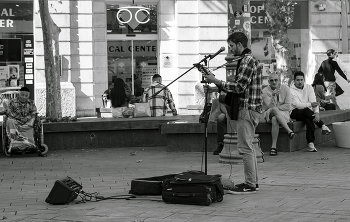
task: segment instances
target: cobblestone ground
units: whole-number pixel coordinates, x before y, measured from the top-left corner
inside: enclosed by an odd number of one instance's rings
[[[49,151],[48,157],[42,158],[31,155],[10,157],[0,156],[1,175],[0,180],[0,221],[79,221],[84,222],[88,221],[155,222],[161,221],[168,222],[236,221],[240,222],[249,221],[269,222],[274,221],[350,221],[350,213],[349,209],[350,201],[349,165],[350,149],[337,148],[334,142],[318,146],[318,153],[310,153],[303,150],[291,153],[280,153],[275,157],[265,156],[265,162],[259,164],[259,183],[260,189],[257,194],[247,195],[224,195],[224,200],[219,203],[213,203],[209,206],[180,205],[168,204],[162,202],[160,197],[148,198],[137,198],[129,200],[107,200],[96,202],[92,201],[77,204],[80,198],[66,205],[51,205],[44,202],[56,180],[69,176],[83,185],[83,190],[90,193],[97,192],[104,197],[114,195],[125,194],[129,191],[131,180],[135,178],[157,176],[191,170],[201,170],[202,154],[195,152],[166,152],[166,147],[86,150],[88,149]],[[237,183],[243,182],[243,166],[218,163],[218,156],[214,156],[210,153],[208,157],[208,174],[222,174],[224,178],[231,178]],[[130,152],[137,152],[131,156]]]

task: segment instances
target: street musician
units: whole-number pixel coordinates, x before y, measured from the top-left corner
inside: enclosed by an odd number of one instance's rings
[[[247,36],[241,32],[234,32],[227,39],[230,51],[236,56],[242,56],[243,58],[238,61],[236,74],[229,83],[215,78],[211,72],[207,72],[204,76],[205,80],[209,83],[213,83],[228,92],[232,93],[230,107],[233,120],[236,114],[237,116],[237,124],[238,152],[242,155],[245,175],[245,182],[237,185],[230,191],[233,194],[246,194],[255,193],[258,186],[257,163],[256,154],[252,144],[254,137],[256,128],[259,122],[259,118],[262,111],[262,71],[258,60],[251,54],[251,50],[247,48],[248,40]],[[233,113],[236,108],[237,110],[237,114]],[[210,88],[208,87],[208,92],[210,92]]]

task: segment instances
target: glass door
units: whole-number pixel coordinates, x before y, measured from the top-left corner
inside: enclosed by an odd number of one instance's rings
[[[154,74],[158,73],[157,54],[157,40],[110,40],[107,42],[108,56],[108,84],[110,88],[115,78],[122,78],[129,87],[133,95],[138,96],[142,94],[144,88],[148,87],[151,83],[151,78]]]
[[[144,88],[151,84],[151,78],[154,74],[158,73],[157,54],[158,24],[157,26],[157,1],[152,0],[145,2],[147,1],[135,1],[133,6],[131,1],[120,2],[112,1],[106,1],[107,29],[108,72],[108,85],[111,86],[115,78],[121,78],[129,87],[131,92],[136,96],[141,95]]]

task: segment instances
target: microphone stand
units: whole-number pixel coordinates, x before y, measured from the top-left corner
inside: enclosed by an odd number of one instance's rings
[[[207,99],[209,92],[208,94],[208,90],[207,89],[204,95],[205,97],[204,112],[203,110],[204,114],[204,147],[205,165],[205,175],[207,175],[207,157],[208,159],[207,150],[207,128],[208,122],[207,111],[208,103]],[[208,85],[207,81],[204,80],[204,77],[202,77],[202,79],[201,83],[204,83],[206,87]],[[209,67],[209,61],[205,60],[204,62],[207,67]]]
[[[150,99],[154,97],[173,83],[180,78],[186,74],[194,68],[197,68],[200,64],[200,63],[204,62],[205,66],[207,66],[209,61],[208,62],[208,58],[210,60],[215,57],[211,56],[213,55],[207,54],[209,55],[205,55],[203,59],[197,63],[193,64],[193,66],[184,73],[175,79],[151,96],[146,98],[149,99]],[[206,92],[205,95],[204,116],[205,114],[204,127],[205,131],[204,133],[204,137],[205,155],[205,175],[207,175],[207,124],[208,120],[207,115],[207,100],[208,92]],[[205,83],[206,86],[207,84],[207,83],[204,79],[204,77],[202,77],[202,79],[201,83]]]
[[[202,60],[197,63],[193,64],[193,66],[184,73],[182,74],[178,77],[172,81],[167,85],[165,86],[154,94],[151,96],[146,98],[149,99],[150,99],[154,97],[173,83],[186,74],[194,68],[197,68],[197,64],[198,65],[203,62],[206,62],[208,58],[212,57],[211,56],[210,54],[208,55],[206,55]],[[202,78],[202,81],[204,81],[204,78]]]

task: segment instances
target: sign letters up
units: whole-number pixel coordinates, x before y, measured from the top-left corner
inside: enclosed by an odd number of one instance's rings
[[[12,8],[3,8],[1,9],[0,20],[0,28],[3,27],[13,27],[13,25],[14,21],[12,19],[6,18],[8,19],[3,19],[3,17],[11,17],[15,16],[13,14]]]

